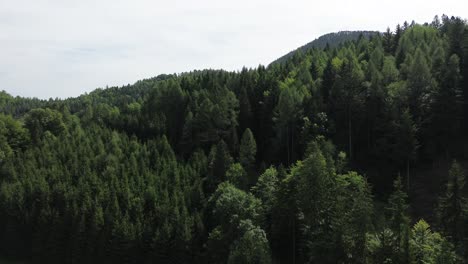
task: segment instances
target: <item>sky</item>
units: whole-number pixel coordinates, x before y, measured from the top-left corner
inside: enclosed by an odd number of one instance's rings
[[[243,67],[255,67],[260,64],[267,65],[277,58],[327,33],[348,30],[372,30],[385,31],[388,26],[393,29],[399,23],[414,20],[419,23],[431,22],[435,15],[447,14],[468,18],[468,0],[427,1],[387,0],[330,0],[324,1],[302,0],[233,0],[229,1],[217,0],[59,0],[0,0],[0,89],[16,96],[35,97],[45,99],[74,97],[98,88],[131,84],[138,80],[164,74],[185,72],[197,69],[214,69],[239,70]]]

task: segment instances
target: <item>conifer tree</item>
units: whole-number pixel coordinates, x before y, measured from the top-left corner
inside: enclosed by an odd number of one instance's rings
[[[455,245],[457,247],[457,251],[460,255],[464,254],[466,249],[464,246],[465,241],[466,223],[468,217],[467,198],[465,197],[463,192],[465,183],[465,177],[464,170],[458,162],[454,160],[449,171],[448,183],[447,183],[445,192],[439,199],[437,211],[438,220],[439,224],[443,231]]]
[[[440,85],[434,95],[434,101],[432,107],[432,128],[431,135],[439,144],[437,150],[445,154],[446,158],[449,158],[449,153],[452,152],[459,140],[462,116],[462,92],[460,88],[460,80],[459,59],[457,55],[451,55],[446,66],[444,66],[444,76]]]
[[[251,169],[255,164],[257,148],[256,142],[252,132],[248,127],[244,132],[242,136],[240,147],[239,156],[239,160],[242,166],[247,169]]]
[[[386,54],[393,54],[393,48],[394,44],[393,35],[389,27],[387,27],[387,29],[383,36],[383,44],[384,50]]]
[[[409,238],[410,232],[408,211],[407,196],[403,189],[403,184],[399,175],[394,182],[394,189],[393,193],[389,197],[387,210],[389,215],[389,222],[392,233],[394,237],[395,245],[395,249],[394,249],[397,253],[394,259],[395,263],[409,263]]]

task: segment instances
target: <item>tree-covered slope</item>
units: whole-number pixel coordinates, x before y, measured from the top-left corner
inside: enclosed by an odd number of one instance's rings
[[[313,48],[323,49],[327,47],[332,48],[344,43],[348,41],[355,41],[362,37],[364,38],[368,38],[381,33],[374,31],[342,31],[335,33],[329,33],[319,37],[316,39],[300,47],[295,50],[290,52],[271,63],[281,63],[291,58],[294,54],[298,52],[307,53],[307,51]]]
[[[239,71],[205,70],[146,79],[129,86],[99,89],[76,98],[42,100],[9,96],[0,92],[0,255],[8,259],[20,258],[36,263],[465,263],[468,255],[468,245],[465,173],[468,157],[468,24],[461,18],[444,16],[428,24],[404,24],[384,33],[343,43],[335,47],[307,49],[279,63]]]

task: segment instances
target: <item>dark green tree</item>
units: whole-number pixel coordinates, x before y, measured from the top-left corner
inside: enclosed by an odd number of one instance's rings
[[[465,234],[466,230],[465,228],[468,217],[467,199],[464,195],[465,176],[464,171],[460,164],[454,160],[449,171],[448,184],[447,182],[445,193],[439,198],[437,210],[438,222],[442,230],[455,245],[457,247],[457,251],[460,255],[464,254],[466,249],[464,244],[466,239]]]
[[[391,257],[393,262],[398,263],[409,263],[409,246],[410,226],[409,228],[410,221],[408,212],[407,195],[404,189],[400,175],[394,180],[394,191],[390,196],[388,200],[388,206],[386,209],[388,213],[389,219],[389,226],[392,232],[392,236],[394,237],[393,250],[394,253]]]
[[[460,137],[462,114],[462,107],[463,103],[462,96],[462,92],[460,88],[460,78],[459,59],[457,55],[452,55],[444,67],[444,76],[438,89],[435,91],[434,100],[432,107],[432,127],[431,135],[439,144],[437,149],[438,151],[446,154],[446,158],[450,157],[449,153],[453,152]]]
[[[30,111],[25,118],[25,126],[29,131],[34,142],[36,142],[40,140],[46,131],[48,131],[54,135],[60,135],[67,128],[63,122],[61,113],[55,110],[50,109],[46,109],[35,109]]]
[[[242,136],[239,153],[239,160],[242,166],[248,170],[253,168],[254,164],[255,166],[257,147],[256,142],[252,132],[248,127],[244,132]]]
[[[211,193],[215,190],[218,184],[226,180],[226,174],[232,162],[232,158],[230,154],[227,145],[222,139],[217,145],[212,147],[210,154],[210,162],[209,166],[210,168],[210,172],[207,178],[206,187],[206,192]]]

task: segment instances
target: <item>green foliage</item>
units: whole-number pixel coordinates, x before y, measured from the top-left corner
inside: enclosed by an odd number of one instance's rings
[[[416,264],[429,263],[433,264],[440,263],[458,263],[459,260],[454,251],[453,245],[442,237],[439,233],[431,231],[429,224],[423,220],[419,220],[413,227],[411,230],[411,236],[409,239],[409,243],[410,259],[402,259],[397,255],[402,253],[398,249],[398,242],[394,233],[390,229],[385,229],[381,232],[374,235],[368,234],[367,249],[369,253],[368,263],[412,263]]]
[[[303,225],[302,235],[307,242],[305,246],[305,258],[311,261],[321,261],[327,263],[343,262],[352,263],[362,263],[364,260],[366,233],[370,226],[372,211],[372,200],[369,188],[364,178],[353,171],[343,175],[336,175],[333,160],[328,160],[327,144],[320,144],[320,142],[313,142],[309,148],[306,160],[297,163],[291,170],[291,177],[296,183],[299,213],[297,222]]]
[[[169,136],[172,142],[179,140],[181,135],[180,133],[182,129],[180,120],[184,118],[186,103],[186,96],[184,92],[177,81],[173,79],[169,79],[169,80],[162,82],[154,89],[145,103],[143,111],[147,116],[150,132],[154,133],[154,136],[165,134]]]
[[[437,210],[437,216],[439,225],[442,229],[443,233],[454,243],[457,248],[458,253],[462,255],[465,253],[466,247],[466,222],[468,219],[468,214],[467,199],[464,193],[465,179],[464,171],[460,164],[454,160],[449,171],[448,184],[447,182],[445,193],[439,198]]]
[[[7,160],[13,155],[15,151],[19,151],[26,146],[29,142],[29,136],[27,130],[22,127],[21,123],[15,120],[11,116],[0,114],[0,165]]]
[[[373,211],[371,191],[365,179],[360,175],[355,172],[348,172],[347,174],[339,175],[337,179],[337,202],[336,200],[337,211],[335,223],[336,227],[341,233],[341,242],[343,249],[345,258],[347,263],[363,263],[364,259],[366,242],[366,232],[370,229]]]
[[[366,263],[406,263],[404,262],[400,262],[397,260],[395,260],[395,255],[399,254],[396,246],[397,242],[394,233],[389,229],[385,229],[380,232],[376,233],[368,233],[366,237],[366,248],[367,254]]]
[[[388,85],[399,80],[399,72],[395,64],[395,59],[392,57],[385,57],[384,60],[382,70],[382,81],[384,85]]]
[[[237,125],[238,107],[239,103],[234,93],[225,87],[220,88],[216,87],[211,91],[207,90],[195,91],[193,94],[193,103],[188,106],[191,108],[193,115],[192,126],[194,137],[194,144],[197,146],[205,146],[217,142],[221,139],[225,140],[231,143],[235,140],[233,133]]]
[[[265,232],[258,227],[254,226],[250,220],[245,220],[240,223],[240,230],[244,234],[238,239],[240,240],[235,241],[231,247],[230,252],[227,263],[250,263],[267,264],[271,263],[271,256],[267,238]]]
[[[226,180],[226,174],[232,162],[232,158],[229,153],[228,147],[224,141],[220,141],[217,145],[212,147],[209,158],[210,160],[209,166],[210,168],[210,172],[207,178],[206,187],[207,193],[212,193],[216,188],[218,184]]]
[[[442,237],[439,233],[431,231],[429,224],[423,220],[419,220],[413,227],[412,230],[412,235],[410,241],[411,259],[411,263],[446,263],[448,264],[453,263],[457,263],[457,258],[453,250],[453,246]]]
[[[282,158],[282,161],[288,164],[296,160],[297,157],[295,152],[298,141],[299,132],[297,131],[301,120],[302,120],[302,104],[307,91],[302,85],[300,88],[296,88],[293,79],[288,78],[280,84],[280,92],[277,105],[275,109],[275,114],[273,118],[277,139],[277,145],[279,146],[278,153]]]
[[[402,182],[399,176],[394,180],[394,191],[390,196],[388,202],[388,207],[386,208],[388,212],[390,229],[392,230],[393,242],[393,253],[391,257],[394,262],[408,263],[409,259],[409,234],[410,230],[409,223],[410,220],[408,215],[407,194],[403,191],[403,187]]]
[[[247,185],[247,180],[248,180],[246,171],[244,169],[240,163],[233,163],[229,168],[226,173],[226,177],[227,181],[231,183],[235,186],[240,189],[245,189]]]
[[[443,16],[429,24],[406,23],[382,34],[346,32],[326,36],[273,64],[234,72],[207,70],[160,76],[139,81],[132,85],[99,89],[76,98],[44,100],[16,97],[0,91],[0,255],[25,258],[38,263],[382,263],[461,263],[467,259],[466,190],[464,186],[467,134],[468,26],[463,19]],[[435,200],[435,186],[446,179],[439,174],[446,162],[458,158],[449,171],[448,184],[437,203],[437,232],[432,232],[426,222],[420,221],[411,230],[410,223],[422,216],[432,220],[430,204]]]
[[[250,219],[255,221],[259,219],[260,216],[261,202],[251,194],[235,188],[232,184],[225,182],[218,186],[217,190],[213,194],[210,199],[210,201],[213,205],[212,212],[221,225],[237,225],[241,220]]]
[[[277,192],[279,183],[277,170],[273,167],[269,167],[264,173],[260,175],[258,181],[255,186],[253,186],[251,190],[254,195],[260,199],[265,207],[265,211],[271,211],[273,207],[276,203],[275,199],[277,198],[276,193]]]
[[[340,31],[342,32],[332,33],[326,34],[303,46],[294,51],[293,51],[278,59],[274,63],[282,63],[293,56],[296,52],[300,51],[304,53],[309,50],[315,48],[323,49],[327,47],[329,48],[332,46],[337,46],[348,41],[357,40],[362,37],[369,38],[377,34],[377,32],[371,31]]]
[[[442,70],[440,82],[440,87],[434,92],[434,101],[432,107],[433,111],[432,120],[433,127],[431,129],[431,135],[438,139],[435,141],[438,143],[436,147],[437,151],[448,153],[452,152],[456,149],[455,142],[460,139],[460,135],[462,115],[462,107],[463,103],[462,92],[460,88],[460,83],[461,79],[459,67],[460,61],[457,55],[453,54],[449,59],[447,63],[442,66]]]
[[[254,136],[249,128],[247,128],[243,134],[242,137],[240,147],[239,156],[239,160],[241,164],[243,167],[248,169],[255,165],[255,160],[256,156],[257,148]]]
[[[34,109],[27,114],[25,118],[25,127],[29,130],[32,139],[36,142],[40,140],[47,130],[51,133],[56,136],[60,135],[66,128],[63,122],[61,113],[55,110],[49,109]]]
[[[414,54],[414,58],[409,66],[407,79],[407,83],[409,91],[409,95],[408,102],[410,108],[418,124],[425,122],[423,119],[428,113],[430,107],[431,95],[436,86],[435,81],[432,76],[430,70],[426,56],[420,48],[417,48]]]
[[[209,200],[209,208],[211,208],[211,214],[214,220],[211,224],[216,225],[209,234],[208,243],[208,253],[211,261],[221,262],[225,262],[229,254],[229,244],[240,238],[240,245],[234,246],[231,250],[233,255],[232,258],[239,259],[239,253],[237,247],[243,247],[245,243],[250,243],[250,238],[247,236],[243,242],[242,234],[247,231],[241,229],[244,228],[243,221],[248,220],[250,224],[258,224],[261,214],[261,202],[251,194],[238,189],[228,182],[223,182],[218,187]]]

